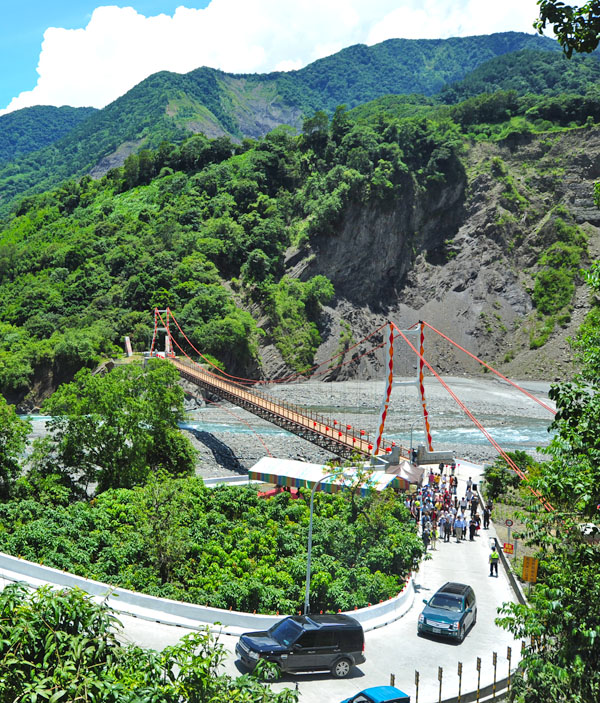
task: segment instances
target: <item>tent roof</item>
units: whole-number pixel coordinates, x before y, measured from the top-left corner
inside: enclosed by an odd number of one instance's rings
[[[320,464],[313,464],[305,462],[267,457],[262,457],[249,471],[249,479],[261,481],[282,486],[299,488],[303,487],[312,488],[317,481],[333,471],[330,467]],[[370,487],[380,491],[388,487],[392,487],[402,490],[408,490],[409,481],[401,476],[381,471],[374,471],[370,480],[360,491],[364,495]],[[343,481],[328,479],[321,482],[321,489],[325,492],[335,492],[343,489]],[[347,476],[351,474],[357,470],[351,468],[344,471]]]

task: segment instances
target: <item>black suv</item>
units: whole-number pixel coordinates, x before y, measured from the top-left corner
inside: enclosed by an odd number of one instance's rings
[[[347,676],[353,666],[365,662],[364,649],[364,635],[362,627],[358,621],[349,616],[341,614],[311,615],[287,617],[274,625],[267,631],[250,632],[242,634],[236,646],[236,653],[245,666],[253,670],[261,658],[276,663],[282,672],[295,672],[328,670],[338,679]]]
[[[440,635],[455,638],[462,642],[469,628],[475,624],[477,617],[477,608],[475,595],[473,590],[469,585],[452,582],[446,582],[434,595],[429,601],[423,600],[426,605],[419,617],[418,624],[418,633]]]

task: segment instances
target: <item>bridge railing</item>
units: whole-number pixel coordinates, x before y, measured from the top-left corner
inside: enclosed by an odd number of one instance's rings
[[[270,413],[306,429],[311,433],[318,434],[347,447],[352,448],[365,455],[371,454],[373,447],[371,436],[369,432],[326,417],[320,413],[307,409],[296,404],[274,398],[254,388],[250,390],[245,386],[234,381],[223,379],[191,362],[180,358],[170,358],[173,364],[196,378],[201,379],[203,383],[214,389],[222,391],[247,403],[253,404]],[[381,454],[390,453],[396,444],[384,440],[381,444]],[[404,447],[400,447],[401,454],[407,458],[409,452]]]

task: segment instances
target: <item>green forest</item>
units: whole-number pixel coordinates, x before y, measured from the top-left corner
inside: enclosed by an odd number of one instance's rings
[[[139,349],[148,346],[152,307],[172,307],[193,343],[233,372],[246,375],[259,373],[258,341],[273,341],[289,367],[299,373],[310,367],[321,340],[318,323],[320,307],[336,293],[323,275],[304,281],[285,276],[284,255],[289,246],[301,247],[336,230],[353,204],[384,207],[401,197],[410,198],[465,179],[463,150],[475,140],[523,139],[536,133],[572,128],[600,117],[600,96],[520,96],[513,90],[469,98],[458,105],[433,108],[413,100],[402,105],[431,112],[395,117],[396,102],[384,99],[350,112],[340,106],[331,119],[322,111],[305,120],[301,136],[282,126],[260,139],[234,143],[224,136],[212,140],[197,134],[179,145],[164,142],[155,150],[143,149],[98,180],[67,181],[57,189],[23,199],[0,232],[0,391],[11,400],[22,400],[43,377],[54,386],[115,353],[126,334]],[[533,296],[541,315],[559,316],[572,297],[574,277],[585,257],[585,236],[571,225],[566,211],[561,226],[557,219],[554,238],[558,244],[539,261],[544,270]],[[506,188],[506,207],[518,214],[526,204],[500,161],[491,169]],[[260,328],[247,311],[254,304],[270,323]],[[549,288],[542,276],[556,280]],[[547,339],[552,323],[539,339]]]
[[[461,137],[457,125],[448,119],[393,119],[375,114],[369,122],[357,122],[341,107],[330,121],[324,112],[306,120],[300,137],[281,127],[258,141],[246,140],[237,146],[226,138],[211,140],[198,134],[178,146],[164,142],[156,151],[143,150],[99,180],[67,181],[57,190],[24,199],[0,235],[0,390],[10,398],[23,398],[44,368],[60,379],[69,379],[80,366],[92,366],[113,353],[125,334],[140,348],[147,346],[153,306],[173,308],[194,344],[220,361],[232,373],[258,368],[257,339],[265,333],[245,309],[256,303],[270,319],[269,333],[291,369],[301,371],[311,366],[320,338],[317,323],[321,304],[335,294],[330,283],[320,275],[304,282],[284,276],[283,257],[287,248],[330,233],[340,221],[349,203],[390,202],[402,192],[433,187],[463,171],[460,159]]]
[[[238,77],[203,68],[181,77],[159,72],[101,111],[34,110],[0,118],[6,137],[0,149],[0,550],[119,586],[190,602],[271,613],[299,610],[302,605],[308,511],[306,491],[295,501],[287,492],[263,501],[254,490],[227,486],[209,490],[193,473],[197,456],[176,422],[183,417],[183,394],[174,369],[163,361],[120,363],[106,376],[92,372],[105,359],[120,357],[123,337],[128,334],[137,350],[149,348],[153,307],[171,307],[194,345],[229,373],[257,377],[261,375],[260,344],[273,343],[288,369],[301,373],[310,369],[322,340],[322,308],[337,296],[332,282],[322,274],[299,279],[286,274],[286,253],[333,237],[354,208],[390,209],[469,184],[468,153],[479,146],[535,143],[545,148],[560,134],[592,132],[600,119],[599,64],[595,55],[566,62],[558,46],[546,38],[507,33],[465,40],[389,41],[375,47],[354,46],[297,72]],[[526,259],[533,319],[529,350],[542,349],[554,329],[570,320],[577,284],[588,282],[590,311],[572,342],[577,364],[571,381],[554,385],[551,395],[558,409],[546,461],[530,465],[526,486],[541,492],[555,509],[546,513],[530,502],[524,505],[525,538],[540,556],[540,581],[526,606],[505,604],[497,622],[529,643],[523,654],[527,676],[516,679],[513,700],[526,703],[548,700],[596,703],[600,694],[598,671],[598,548],[583,537],[580,522],[598,523],[599,490],[600,268],[591,258],[588,235],[563,204],[550,205],[532,243],[522,245],[512,226],[533,216],[527,188],[520,186],[504,160],[496,155],[480,166],[502,193],[497,224],[507,250]],[[0,638],[0,694],[19,701],[81,696],[102,701],[165,700],[296,702],[295,692],[273,693],[248,677],[233,681],[218,671],[225,652],[204,632],[160,653],[122,646],[115,637],[113,614],[77,593],[26,592],[17,585],[0,594],[1,623],[12,635]],[[341,494],[316,496],[311,606],[316,610],[352,609],[396,595],[424,552],[408,513],[391,492],[360,498],[352,485]],[[240,127],[231,81],[268,103],[286,100],[299,121],[251,138]],[[29,423],[14,412],[16,402],[33,407],[45,398],[41,410],[51,416],[47,437],[28,447]],[[564,174],[557,162],[545,171],[523,165],[528,180],[552,184]],[[125,158],[95,179],[89,173],[101,158],[116,152]],[[190,135],[189,124],[219,126],[222,136]],[[418,257],[417,232],[407,233],[412,257]],[[65,624],[65,618],[80,628],[77,638]],[[489,473],[500,485],[507,476]],[[452,257],[450,241],[442,255]]]
[[[578,81],[580,94],[594,79],[596,57],[583,61],[566,62],[557,43],[545,37],[513,32],[505,32],[488,36],[427,40],[392,39],[373,46],[355,45],[295,71],[264,74],[234,75],[203,66],[184,75],[162,71],[149,77],[109,105],[79,122],[83,108],[68,117],[68,107],[55,114],[52,108],[33,108],[0,117],[0,133],[4,132],[4,147],[0,136],[0,151],[12,156],[5,162],[0,155],[0,214],[5,215],[12,211],[21,197],[47,190],[70,178],[82,178],[109,157],[121,163],[127,154],[144,149],[155,149],[164,141],[181,143],[193,132],[227,136],[237,141],[264,136],[276,124],[290,124],[299,131],[303,119],[323,109],[331,118],[339,104],[353,108],[387,95],[417,94],[431,97],[433,103],[446,102],[454,95],[452,85],[490,62],[488,73],[495,73],[494,59],[523,50],[530,51],[537,69],[531,72],[521,61],[512,60],[510,68],[517,73],[510,85],[497,84],[497,88],[547,94],[567,93]],[[473,94],[472,86],[458,88],[453,102]],[[264,112],[270,117],[264,123],[256,116]],[[547,73],[555,78],[544,80],[539,74]],[[64,133],[69,119],[72,129]],[[109,166],[99,169],[103,174]]]

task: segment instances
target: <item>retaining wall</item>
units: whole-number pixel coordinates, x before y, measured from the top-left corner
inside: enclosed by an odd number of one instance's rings
[[[77,587],[97,598],[106,598],[110,607],[117,611],[149,620],[196,629],[209,626],[229,634],[236,635],[246,631],[267,629],[285,615],[265,615],[226,610],[166,599],[119,588],[5,554],[0,553],[0,575],[9,580],[23,581],[37,588],[42,582],[56,586]],[[412,576],[406,583],[402,591],[395,598],[347,613],[357,619],[366,631],[381,627],[402,617],[412,606],[415,593]]]

